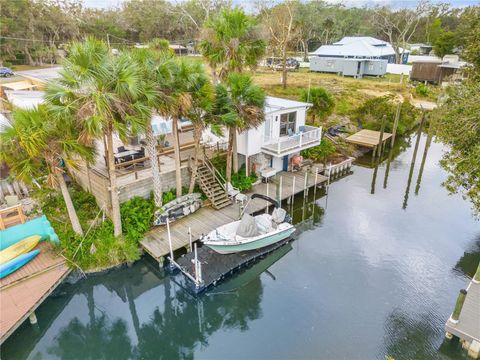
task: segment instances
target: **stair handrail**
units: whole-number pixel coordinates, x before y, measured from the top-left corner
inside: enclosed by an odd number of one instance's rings
[[[206,167],[207,167],[214,177],[217,182],[218,182],[225,193],[228,193],[227,188],[227,183],[225,179],[221,174],[211,162],[206,153],[205,148],[206,147],[203,147],[204,157],[204,163]]]

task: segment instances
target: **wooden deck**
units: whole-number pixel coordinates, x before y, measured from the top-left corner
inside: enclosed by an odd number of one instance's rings
[[[180,249],[189,245],[189,236],[188,229],[190,228],[192,232],[192,241],[197,240],[202,234],[206,234],[218,227],[232,221],[238,220],[241,210],[239,204],[233,204],[219,210],[215,210],[210,207],[206,207],[202,208],[193,214],[174,222],[170,226],[173,251]],[[276,199],[277,189],[280,183],[280,177],[282,178],[281,195],[281,199],[284,200],[292,196],[293,193],[298,194],[304,190],[306,176],[307,188],[312,188],[315,184],[315,175],[298,172],[294,173],[288,172],[282,172],[269,181],[268,185],[264,183],[257,184],[247,195],[255,193],[266,195]],[[157,261],[161,261],[169,252],[168,236],[166,226],[161,226],[153,229],[146,233],[145,237],[140,243],[143,249]],[[246,211],[249,213],[253,213],[263,210],[269,205],[265,200],[255,199],[248,204]],[[327,181],[327,177],[319,174],[317,177],[317,185],[321,185]],[[295,178],[295,188],[292,186]]]
[[[380,142],[380,132],[372,130],[363,129],[358,132],[346,138],[347,142],[352,144],[370,148],[374,148],[378,146]],[[382,142],[383,144],[392,137],[391,133],[384,132]]]
[[[53,246],[47,242],[42,242],[36,248],[40,250],[40,254],[27,264],[12,274],[0,280],[0,296],[1,300],[0,305],[0,343],[3,343],[6,339],[29,316],[61,282],[68,274],[70,270],[66,265],[64,259],[57,254]]]
[[[458,337],[463,340],[470,342],[476,341],[480,343],[480,284],[471,281],[467,289],[467,293],[464,304],[459,317],[457,325],[449,320],[446,323],[445,327],[446,331]]]

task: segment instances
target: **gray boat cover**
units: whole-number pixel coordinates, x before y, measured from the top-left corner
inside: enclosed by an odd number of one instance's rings
[[[259,234],[255,221],[255,219],[251,216],[247,214],[244,214],[238,226],[235,234],[244,237],[253,237],[259,235]]]
[[[280,208],[275,208],[272,214],[272,219],[275,223],[279,224],[285,221],[286,213],[286,212],[284,209]]]

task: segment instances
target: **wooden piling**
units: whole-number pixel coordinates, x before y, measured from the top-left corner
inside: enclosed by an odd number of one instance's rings
[[[381,128],[380,130],[379,141],[377,152],[379,159],[381,158],[383,151],[383,137],[385,128],[386,120],[386,115],[384,115],[382,119]]]
[[[395,141],[396,133],[399,121],[399,117],[400,117],[402,103],[400,101],[397,106],[396,114],[395,115],[393,128],[392,132],[391,143],[390,141],[391,148],[393,148]]]

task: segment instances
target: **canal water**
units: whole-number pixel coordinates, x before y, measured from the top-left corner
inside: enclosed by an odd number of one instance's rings
[[[395,149],[391,158],[373,168],[369,158],[361,159],[352,169],[352,173],[331,184],[327,196],[319,197],[315,206],[307,203],[304,207],[302,195],[294,203],[294,218],[301,232],[297,239],[215,289],[199,297],[192,296],[183,288],[181,275],[171,276],[162,274],[151,259],[145,258],[132,266],[62,286],[37,311],[38,327],[25,323],[1,348],[1,359],[165,359],[188,358],[223,359],[384,359],[462,359],[467,357],[457,342],[444,342],[444,323],[451,313],[459,290],[466,286],[480,259],[480,224],[472,218],[469,204],[459,196],[449,196],[441,184],[447,176],[438,164],[443,146],[433,141],[425,153],[426,135],[421,135],[415,163],[411,167],[416,138],[415,133]]]

